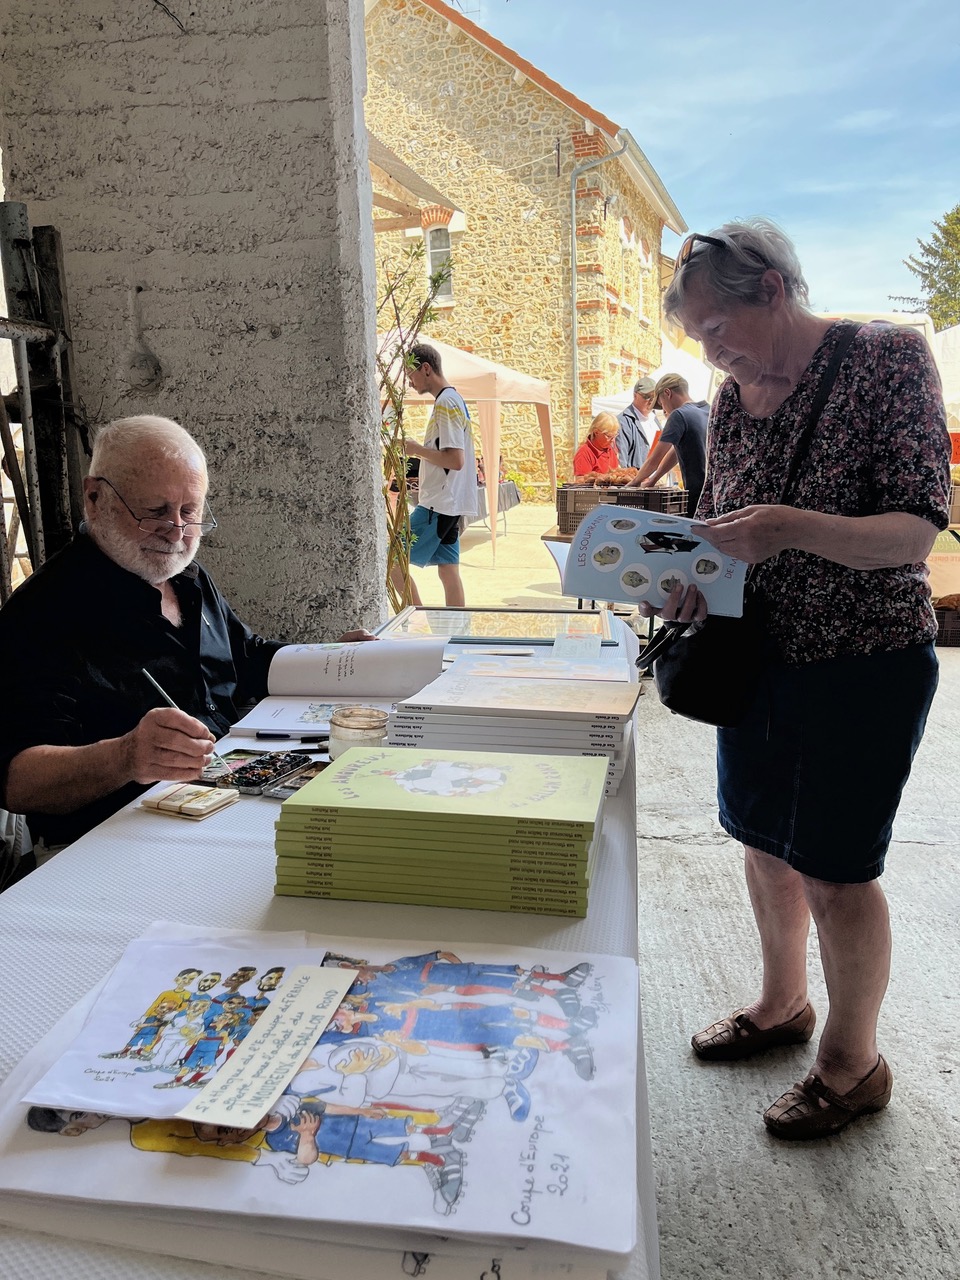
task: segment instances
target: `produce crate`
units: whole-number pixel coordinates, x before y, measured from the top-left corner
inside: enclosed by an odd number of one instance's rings
[[[935,644],[939,646],[950,647],[960,646],[960,609],[935,609],[938,627]]]
[[[953,484],[951,487],[951,496],[949,522],[952,524],[960,524],[960,484]]]
[[[629,506],[673,514],[684,515],[687,509],[688,493],[685,489],[669,488],[658,488],[650,489],[567,485],[557,488],[557,521],[559,534],[574,534],[585,516],[597,506],[603,504],[613,504]]]
[[[680,488],[658,488],[648,489],[636,488],[617,490],[616,504],[660,512],[668,514],[686,515],[688,504],[689,494],[687,490]]]
[[[609,488],[604,488],[570,485],[557,487],[556,496],[558,532],[562,534],[574,534],[585,515],[603,502],[611,501]]]

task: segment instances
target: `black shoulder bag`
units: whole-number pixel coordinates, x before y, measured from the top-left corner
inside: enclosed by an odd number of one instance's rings
[[[676,714],[716,726],[731,727],[739,723],[749,707],[762,669],[761,653],[763,630],[760,604],[751,581],[752,565],[746,581],[743,617],[709,616],[702,625],[667,622],[637,658],[638,669],[652,669],[660,701]],[[861,326],[847,322],[811,403],[810,415],[801,435],[779,502],[785,503],[808,452],[809,446],[843,358]]]

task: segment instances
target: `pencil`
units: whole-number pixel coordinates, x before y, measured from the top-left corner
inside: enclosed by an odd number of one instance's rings
[[[147,670],[142,667],[142,673],[169,707],[176,710],[181,710],[175,702],[170,696]],[[223,767],[228,769],[230,768],[214,748],[213,756]]]

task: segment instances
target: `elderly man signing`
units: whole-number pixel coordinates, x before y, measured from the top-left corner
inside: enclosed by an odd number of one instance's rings
[[[76,539],[31,576],[0,611],[0,667],[9,679],[0,738],[0,802],[10,811],[26,813],[32,835],[48,849],[71,842],[158,780],[194,780],[211,757],[214,742],[239,717],[241,705],[265,696],[267,669],[281,642],[261,639],[239,620],[204,569],[194,562],[202,535],[217,526],[207,504],[207,468],[202,448],[181,426],[167,419],[145,416],[111,422],[97,434],[89,476],[84,480],[85,520]],[[181,710],[165,706],[143,671],[149,672]]]

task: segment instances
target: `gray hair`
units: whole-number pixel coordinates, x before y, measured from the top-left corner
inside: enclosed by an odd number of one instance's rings
[[[182,426],[167,418],[150,415],[140,415],[111,421],[96,433],[89,472],[93,476],[127,474],[140,466],[140,455],[147,453],[165,458],[199,462],[203,475],[207,474],[206,457],[200,445]]]
[[[669,318],[677,319],[684,308],[691,284],[696,280],[704,291],[715,296],[721,305],[737,304],[757,306],[767,301],[760,287],[760,280],[766,270],[774,269],[782,276],[787,303],[799,310],[806,310],[808,287],[793,243],[775,223],[762,217],[754,217],[737,222],[730,222],[708,234],[724,242],[725,252],[708,243],[696,242],[687,261],[676,271],[664,298],[664,312]]]

